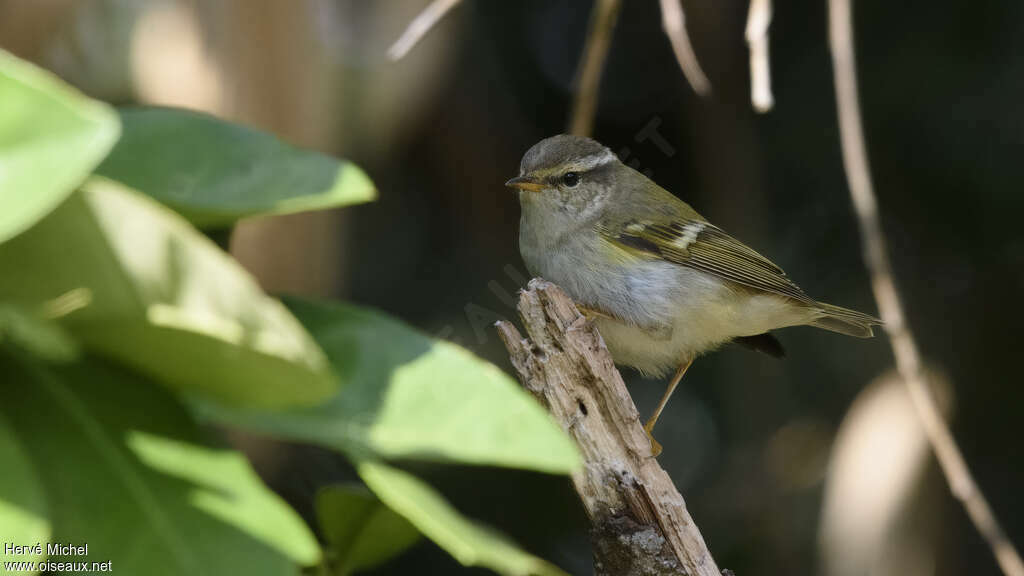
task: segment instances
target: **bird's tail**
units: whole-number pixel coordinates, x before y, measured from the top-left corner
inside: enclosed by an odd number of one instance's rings
[[[821,312],[822,316],[809,324],[812,326],[859,338],[868,338],[873,336],[872,326],[882,324],[881,320],[869,315],[848,309],[824,303],[818,302],[815,307]]]

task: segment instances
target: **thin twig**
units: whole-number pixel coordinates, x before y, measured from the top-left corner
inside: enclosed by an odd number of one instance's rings
[[[461,0],[434,0],[411,22],[398,40],[388,49],[388,56],[391,60],[396,61],[404,57],[423,37],[434,26],[453,8],[458,4]]]
[[[621,4],[620,0],[596,0],[590,17],[588,34],[585,41],[578,71],[578,84],[576,89],[569,131],[573,134],[581,136],[591,135],[597,105],[599,85]]]
[[[861,229],[865,260],[871,276],[873,290],[892,345],[898,372],[908,388],[909,394],[952,492],[965,508],[970,519],[990,547],[1005,576],[1024,576],[1024,563],[1001,527],[984,495],[977,485],[927,386],[919,351],[906,320],[901,301],[895,286],[885,240],[880,224],[863,134],[857,87],[851,0],[829,0],[830,36],[843,159],[852,199]]]
[[[772,17],[773,9],[771,0],[750,0],[745,36],[750,52],[751,100],[755,111],[763,113],[769,111],[774,105],[774,98],[772,93],[769,57],[769,41],[768,32]]]
[[[699,63],[690,41],[685,23],[685,16],[680,0],[660,0],[663,28],[670,41],[677,60],[687,80],[696,93],[702,96],[708,96],[711,91],[711,86]]]

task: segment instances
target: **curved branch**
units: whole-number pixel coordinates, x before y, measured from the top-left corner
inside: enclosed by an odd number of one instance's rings
[[[461,0],[433,0],[416,18],[412,20],[398,40],[390,47],[387,54],[391,60],[396,61],[401,59],[452,9],[458,4]]]
[[[685,23],[685,16],[680,0],[660,0],[663,28],[670,41],[677,60],[687,80],[696,93],[702,96],[708,96],[711,92],[711,84],[702,69],[694,51],[688,35]]]
[[[581,136],[589,136],[592,131],[597,105],[599,86],[602,73],[621,5],[621,0],[597,0],[591,14],[588,33],[585,42],[578,71],[578,84],[576,89],[570,126],[570,133]]]
[[[952,434],[944,420],[927,384],[919,351],[905,317],[903,306],[894,282],[885,239],[879,219],[877,202],[872,182],[863,133],[857,86],[851,0],[829,0],[829,15],[830,37],[843,159],[852,199],[861,231],[865,261],[871,275],[872,286],[884,325],[891,342],[899,375],[906,385],[916,411],[953,494],[962,504],[972,522],[989,546],[1005,576],[1024,576],[1024,563],[997,520],[986,498],[978,487]]]
[[[772,0],[750,0],[748,16],[745,32],[745,37],[749,47],[750,55],[749,60],[751,80],[751,100],[755,111],[763,113],[769,111],[774,107],[774,100],[771,85],[768,32],[773,13]]]

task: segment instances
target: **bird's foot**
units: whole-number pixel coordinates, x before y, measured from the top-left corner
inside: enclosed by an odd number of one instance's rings
[[[644,426],[644,431],[650,442],[651,448],[652,457],[657,457],[661,454],[663,449],[660,443],[653,437],[652,432],[653,426],[653,422],[650,422]]]

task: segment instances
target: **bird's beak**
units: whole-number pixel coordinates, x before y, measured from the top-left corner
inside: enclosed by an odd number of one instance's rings
[[[505,186],[522,190],[537,192],[541,191],[545,189],[545,184],[530,176],[519,176],[508,180],[505,184]]]

